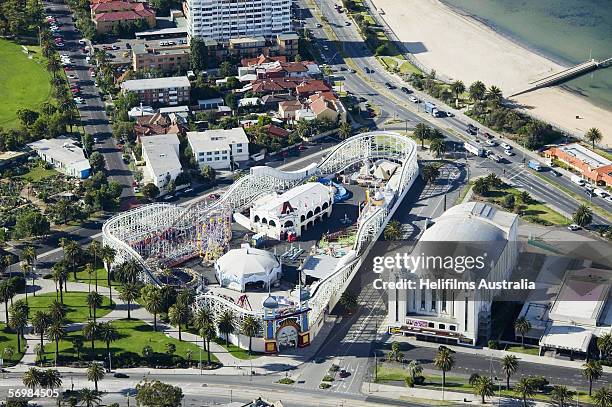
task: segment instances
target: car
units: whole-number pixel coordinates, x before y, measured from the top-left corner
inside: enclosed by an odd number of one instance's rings
[[[80,97],[76,97],[75,99],[74,97],[74,102],[77,104],[83,104],[85,103],[84,99]]]
[[[78,89],[71,89],[71,92],[73,95],[74,96],[78,95],[80,92],[80,90]]]
[[[485,139],[485,144],[492,147],[497,145],[497,143],[495,141],[488,139],[486,141]]]
[[[307,149],[307,147],[303,145],[299,145],[298,148],[299,151],[303,151]]]
[[[168,201],[174,199],[174,195],[168,194],[170,195],[166,195],[163,199],[164,201]]]
[[[388,82],[386,82],[385,85],[385,87],[388,87],[386,88],[391,90],[395,89],[397,89],[395,88],[397,87],[392,84]]]
[[[78,40],[78,43],[81,45],[87,45],[87,44],[86,40],[82,39]]]
[[[138,187],[134,187],[134,189],[133,187],[134,193],[139,193],[140,191]]]
[[[128,43],[125,44],[126,49],[131,49],[132,48],[130,44]]]
[[[563,175],[559,172],[554,170],[551,170],[551,174],[556,177],[560,177]]]
[[[506,150],[511,150],[512,148],[513,147],[508,144],[504,142],[499,145]]]
[[[466,127],[466,132],[471,135],[477,135],[477,131],[472,128],[468,127],[467,129]]]
[[[55,44],[57,45],[56,46],[60,48],[63,48],[65,46],[64,43],[60,42]]]
[[[576,224],[570,224],[568,227],[569,230],[572,231],[576,231],[582,229],[582,227]]]
[[[364,68],[366,73],[370,74],[375,72],[374,70],[368,67],[366,67]]]
[[[115,372],[113,375],[114,378],[129,378],[129,375],[128,375],[124,373],[119,372]]]
[[[318,28],[322,28],[322,24],[318,23],[316,23],[316,27]]]
[[[209,199],[213,199],[214,200],[219,199],[220,195],[215,193],[211,193],[213,194],[209,194],[208,197]]]
[[[76,75],[72,74],[68,74],[67,77],[68,79],[73,80],[78,79],[78,77]]]
[[[513,151],[509,150],[504,150],[504,154],[508,156],[513,156],[516,154]]]
[[[411,96],[410,95],[409,100],[414,103],[419,103],[419,98],[418,100],[415,96]]]
[[[120,47],[116,45],[112,45],[111,48],[113,50],[119,50],[120,48]]]
[[[89,56],[88,55],[85,59],[86,62],[89,63],[91,62],[91,57]]]
[[[93,137],[93,141],[96,145],[99,141],[100,140],[96,137]]]
[[[96,77],[96,75],[95,71],[90,71],[90,76],[93,77],[91,78]]]
[[[112,50],[112,46],[105,45],[101,48],[103,48],[103,50]]]
[[[409,94],[413,92],[407,88],[408,87],[403,86],[399,89],[401,89],[401,91],[407,94]]]
[[[345,21],[345,26],[350,26],[351,24],[351,22],[347,21],[346,23]]]
[[[451,111],[447,111],[446,114],[447,117],[453,117],[455,116],[454,113],[450,112]]]
[[[184,191],[184,193],[191,193],[195,190],[193,188],[189,187],[190,188],[186,188]]]
[[[605,197],[605,200],[611,203],[612,203],[612,195],[609,195]]]
[[[339,372],[339,377],[341,378],[345,378],[349,376],[350,376],[350,372],[346,371],[348,370],[342,369]]]
[[[357,73],[356,72],[356,70],[352,69],[350,69],[349,72],[353,74]]]

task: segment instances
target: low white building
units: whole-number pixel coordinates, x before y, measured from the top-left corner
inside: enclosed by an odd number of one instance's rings
[[[179,146],[180,142],[176,134],[163,134],[161,135],[146,136],[141,138],[142,148],[142,156],[145,163],[145,169],[144,180],[153,183],[161,190],[165,187],[170,180],[174,180],[182,171],[182,167],[179,158]]]
[[[41,159],[53,165],[56,170],[68,176],[84,179],[89,177],[91,170],[90,164],[84,153],[83,149],[74,144],[72,139],[64,137],[60,137],[53,139],[42,139],[28,144],[28,146],[36,152]]]
[[[239,164],[249,160],[249,145],[248,138],[243,128],[239,127],[226,130],[222,129],[210,130],[202,132],[187,132],[187,138],[195,158],[200,167],[208,165],[215,169],[231,169],[233,165]]]
[[[450,208],[434,221],[424,232],[411,254],[435,266],[417,268],[413,270],[401,269],[391,273],[390,279],[395,281],[410,280],[415,282],[415,288],[389,289],[388,318],[390,331],[423,339],[432,339],[440,341],[475,345],[479,337],[487,337],[489,333],[492,301],[501,291],[496,289],[471,289],[457,285],[464,282],[475,282],[477,288],[480,281],[497,282],[509,279],[517,263],[518,255],[517,233],[518,215],[499,210],[487,204],[476,202],[468,202]],[[445,259],[449,256],[457,260],[468,255],[474,257],[481,256],[482,267],[475,266],[470,270],[450,269],[445,265],[441,267],[435,265],[438,257]],[[421,286],[422,282],[442,282],[438,287],[429,285]]]
[[[215,269],[217,278],[221,287],[225,287],[237,291],[244,292],[249,285],[255,288],[264,288],[268,289],[270,285],[280,280],[282,269],[279,259],[273,254],[264,250],[250,247],[244,247],[242,248],[230,250],[218,259],[215,264]]]
[[[333,189],[318,182],[310,182],[291,189],[280,195],[266,195],[255,201],[250,211],[250,220],[251,230],[257,233],[262,233],[275,239],[282,239],[286,234],[291,232],[298,236],[318,222],[327,218],[331,215],[334,196]]]

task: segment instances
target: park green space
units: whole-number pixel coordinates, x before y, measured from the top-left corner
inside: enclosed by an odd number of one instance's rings
[[[17,110],[24,108],[38,109],[39,105],[49,98],[51,88],[50,81],[50,75],[46,69],[44,59],[41,55],[39,47],[28,47],[33,56],[30,60],[20,45],[4,39],[0,39],[0,87],[0,95],[2,95],[2,103],[0,103],[0,127],[10,128],[17,127],[19,123],[16,114]]]
[[[69,291],[68,293],[64,292],[63,295],[64,304],[67,312],[66,317],[66,322],[73,323],[85,322],[89,317],[89,310],[86,299],[88,294],[87,292],[79,292]],[[40,294],[28,297],[28,303],[30,310],[30,315],[39,310],[46,311],[48,307],[53,301],[57,299],[55,292],[51,293]],[[114,307],[114,301],[111,305],[109,297],[103,296],[103,305],[97,309],[96,316],[99,318],[109,313]]]
[[[91,276],[86,272],[84,268],[80,269],[76,274],[76,280],[72,272],[69,275],[68,281],[89,284],[93,287],[95,287],[96,275],[97,277],[97,283],[99,287],[108,287],[108,281],[107,283],[108,274],[105,268],[101,266],[96,268],[96,273],[92,273]],[[120,284],[111,280],[111,286],[117,286]],[[102,291],[104,294],[107,290]]]
[[[150,346],[155,354],[151,358],[152,364],[168,364],[171,357],[166,352],[167,344],[172,344],[177,348],[173,355],[185,359],[189,350],[193,361],[198,361],[200,356],[200,347],[195,344],[166,336],[163,332],[154,332],[153,327],[140,320],[121,319],[110,323],[117,328],[120,338],[110,344],[110,351],[114,355],[124,352],[132,352],[140,357],[141,362],[145,361],[142,355],[144,346]],[[75,331],[69,333],[65,339],[59,342],[60,359],[67,360],[76,360],[77,352],[73,345],[73,339],[80,336],[83,341],[83,347],[81,351],[81,356],[91,358],[91,342],[83,338],[82,331]],[[96,354],[94,359],[101,360],[106,359],[106,342],[95,340]],[[52,342],[45,346],[45,352],[51,355],[55,352],[55,346]],[[207,361],[207,353],[202,349],[202,360]],[[217,358],[211,353],[212,362],[218,362]]]
[[[25,347],[26,342],[25,339],[22,339],[21,344],[22,348],[22,352],[20,353],[17,352],[17,337],[16,333],[12,332],[4,323],[0,323],[0,356],[3,356],[4,349],[9,347],[13,349],[13,354],[10,358],[4,359],[4,365],[12,365],[18,362],[23,356],[23,350]]]
[[[532,355],[538,356],[539,354],[539,348],[535,347],[529,347],[515,346],[511,346],[505,349],[510,352],[514,352]]]
[[[570,220],[541,202],[538,201],[532,197],[530,202],[527,204],[520,203],[521,207],[519,214],[526,220],[536,223],[543,223],[549,225],[554,225],[561,226],[568,225],[572,222]],[[502,206],[504,196],[509,194],[514,195],[516,203],[520,202],[520,190],[506,186],[498,189],[491,189],[486,196],[490,198],[492,202]]]
[[[48,169],[44,168],[41,164],[40,166],[35,166],[26,173],[19,177],[31,182],[38,182],[54,176],[58,174],[57,170],[52,169]]]
[[[227,345],[224,339],[220,338],[216,338],[214,341],[219,345],[226,349],[228,353],[238,359],[245,360],[255,359],[261,356],[262,353],[255,352],[251,352],[250,356],[247,349],[243,349],[231,343]]]

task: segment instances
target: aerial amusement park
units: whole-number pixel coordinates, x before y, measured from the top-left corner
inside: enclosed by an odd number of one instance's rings
[[[408,138],[393,132],[369,132],[354,136],[335,146],[322,160],[295,171],[283,171],[265,166],[251,167],[248,174],[238,179],[215,199],[204,197],[187,206],[159,203],[144,205],[112,217],[103,226],[104,244],[112,246],[118,252],[115,262],[134,260],[140,265],[139,278],[145,283],[195,289],[194,309],[205,307],[216,317],[230,311],[238,327],[244,318],[251,316],[259,320],[262,331],[252,339],[252,349],[259,352],[278,353],[308,346],[325,323],[325,316],[333,310],[341,295],[357,272],[364,258],[418,175],[416,144]],[[243,349],[249,346],[249,338],[237,331],[226,339]]]

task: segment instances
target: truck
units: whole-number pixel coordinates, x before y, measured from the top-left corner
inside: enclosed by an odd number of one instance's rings
[[[436,105],[430,102],[425,102],[424,107],[425,107],[425,111],[430,114],[434,117],[440,117],[440,112],[437,108]]]
[[[538,161],[534,160],[530,160],[528,163],[528,167],[536,171],[540,171],[542,170],[542,166],[541,165]]]
[[[576,175],[572,175],[571,177],[571,181],[576,184],[580,186],[584,186],[585,184],[585,182],[580,176]]]
[[[498,163],[500,163],[502,160],[503,159],[499,156],[493,153],[488,155],[489,159],[490,159]]]
[[[464,146],[465,150],[475,155],[480,157],[484,156],[484,149],[473,144],[472,143],[464,142]]]

